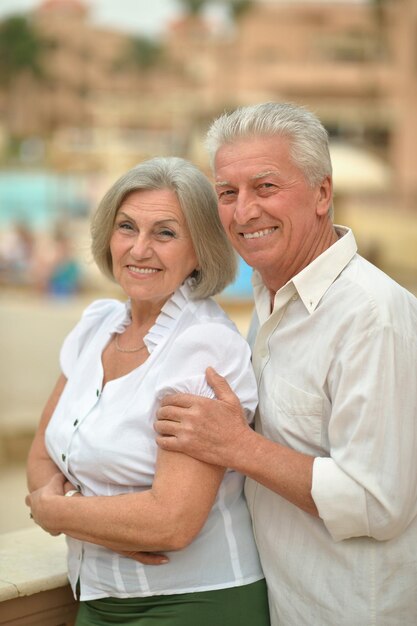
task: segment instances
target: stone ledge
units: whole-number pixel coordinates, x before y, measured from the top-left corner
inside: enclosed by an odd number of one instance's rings
[[[66,544],[64,536],[52,537],[36,526],[35,528],[0,534],[0,602],[31,595],[63,587],[68,585],[66,558]]]
[[[1,603],[0,607],[0,626],[74,626],[76,615],[78,608],[78,603],[74,600],[71,589],[68,584],[67,586],[9,600]]]

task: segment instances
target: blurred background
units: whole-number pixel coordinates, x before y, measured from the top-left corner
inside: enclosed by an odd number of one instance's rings
[[[95,270],[89,251],[89,217],[103,193],[122,172],[142,160],[158,155],[180,155],[193,161],[211,176],[202,141],[211,119],[226,110],[241,105],[271,100],[296,102],[315,110],[329,131],[334,168],[335,222],[353,227],[361,253],[417,295],[417,2],[413,0],[105,0],[0,0],[0,532],[31,525],[23,501],[25,486],[23,464],[40,412],[58,374],[58,351],[63,338],[78,319],[84,306],[96,297],[123,296]],[[245,334],[251,310],[250,270],[242,261],[238,280],[218,298]]]

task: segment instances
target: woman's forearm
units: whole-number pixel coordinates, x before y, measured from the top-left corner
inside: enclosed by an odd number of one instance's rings
[[[59,469],[46,452],[40,453],[34,441],[29,454],[26,469],[27,483],[28,489],[30,493],[48,484],[52,477],[60,471]]]
[[[44,487],[28,496],[28,503],[36,520],[44,529],[54,534],[63,533],[75,538],[100,545],[110,545],[116,551],[166,551],[182,549],[194,539],[203,526],[212,507],[225,469],[202,463],[184,455],[159,451],[156,474],[151,488],[145,491],[111,496],[83,496],[63,497],[63,476],[58,474]]]
[[[77,539],[104,546],[116,551],[157,551],[178,550],[186,546],[200,529],[195,527],[191,519],[187,524],[184,518],[180,519],[174,507],[169,510],[159,504],[150,490],[139,494],[125,494],[118,496],[65,497],[57,496],[50,499],[42,515],[46,529],[55,533],[62,533]]]

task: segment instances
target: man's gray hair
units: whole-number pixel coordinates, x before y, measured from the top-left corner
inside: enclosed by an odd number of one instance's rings
[[[318,184],[327,176],[331,176],[332,170],[328,141],[328,133],[319,119],[309,110],[301,106],[290,103],[279,103],[271,102],[248,106],[240,107],[233,111],[224,114],[214,120],[208,131],[205,144],[213,166],[215,155],[221,146],[232,143],[243,138],[265,136],[276,136],[287,137],[290,142],[290,155],[295,165],[300,168],[309,184],[314,185]]]

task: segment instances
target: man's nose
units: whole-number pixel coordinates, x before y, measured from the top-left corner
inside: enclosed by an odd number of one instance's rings
[[[239,224],[243,225],[256,218],[260,216],[261,211],[256,199],[249,194],[239,194],[237,198],[235,207],[234,216],[235,221]]]

